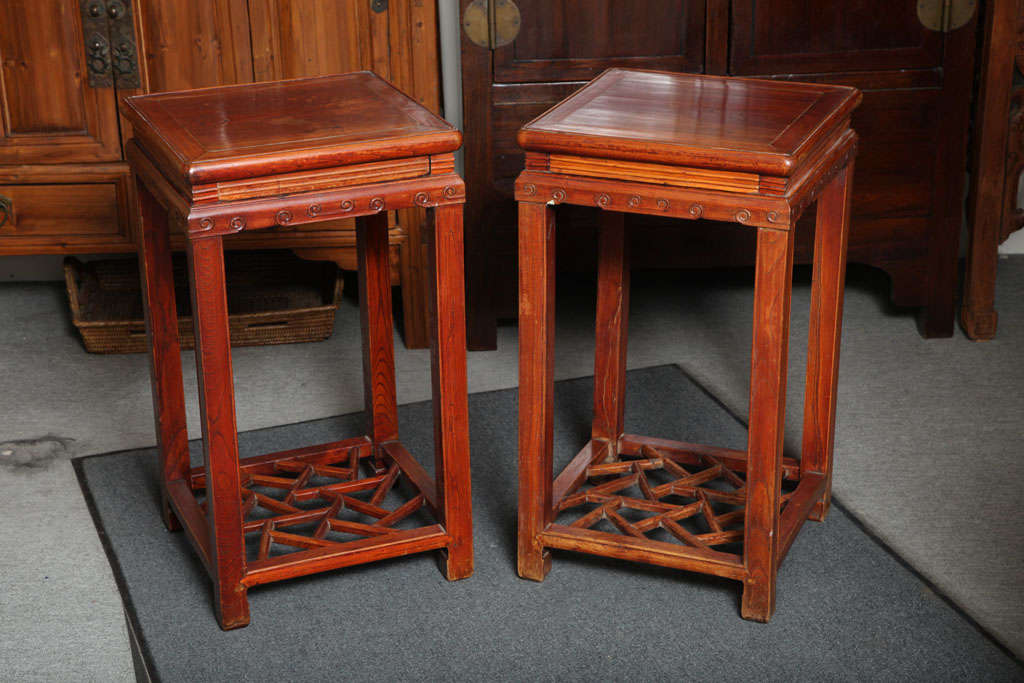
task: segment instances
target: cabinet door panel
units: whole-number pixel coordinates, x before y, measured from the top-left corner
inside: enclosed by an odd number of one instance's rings
[[[3,117],[0,141],[0,163],[18,163],[106,161],[119,159],[119,137],[116,110],[116,96],[113,88],[89,87],[82,24],[76,0],[35,0],[31,2],[0,2],[0,59],[2,63],[2,91]]]
[[[800,0],[734,0],[732,8],[730,73],[735,74],[807,73],[880,69],[931,68],[941,66],[943,58],[943,34],[923,27],[917,15],[916,3],[909,0],[850,0],[840,3],[818,1],[811,3]]]
[[[205,0],[201,2],[176,0],[137,0],[136,23],[143,60],[142,68],[146,93],[250,82],[253,78],[248,9],[245,0]]]
[[[337,2],[333,0],[250,0],[249,7],[251,15],[255,81],[334,74],[373,68],[373,29],[369,2]],[[385,51],[382,56],[386,62],[387,56]]]
[[[521,16],[521,27],[515,41],[494,51],[494,83],[575,80],[589,79],[611,66],[628,66],[640,68],[697,71],[702,68],[704,53],[704,3],[691,0],[646,0],[642,3],[607,0],[517,0]]]

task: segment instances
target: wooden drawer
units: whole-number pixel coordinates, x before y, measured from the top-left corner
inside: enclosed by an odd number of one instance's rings
[[[92,177],[73,177],[74,182],[47,182],[52,179],[41,175],[30,178],[0,172],[0,196],[6,199],[7,211],[0,215],[0,254],[117,252],[134,250],[127,212],[127,176],[118,169],[113,172],[100,173]]]

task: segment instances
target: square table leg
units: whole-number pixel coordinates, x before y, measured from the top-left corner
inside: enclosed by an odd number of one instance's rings
[[[365,405],[369,435],[373,443],[373,457],[376,468],[380,471],[385,465],[380,445],[398,438],[392,318],[392,312],[387,213],[382,212],[356,219],[356,228]]]
[[[439,511],[450,540],[444,555],[443,572],[450,581],[465,578],[473,573],[473,554],[466,356],[466,337],[463,240],[463,206],[458,204],[434,208],[428,235],[428,262],[430,285],[431,329],[430,333],[436,481]]]
[[[210,566],[214,585],[216,614],[223,630],[246,626],[250,619],[246,588],[243,582],[245,571],[245,547],[243,534],[237,435],[222,238],[218,236],[188,240],[188,265],[195,329],[197,370],[205,460],[207,516],[210,527]]]
[[[553,207],[543,203],[519,202],[519,451],[518,538],[517,567],[520,577],[542,581],[550,569],[550,554],[544,550],[540,535],[552,521],[552,478],[555,305],[555,215]]]
[[[828,512],[831,494],[832,457],[834,444],[839,358],[842,326],[842,315],[853,167],[852,161],[825,188],[817,201],[817,207],[806,379],[801,457],[801,476],[813,472],[825,475],[825,489],[809,515],[812,520],[822,521]]]
[[[625,385],[630,276],[628,254],[628,244],[624,229],[624,215],[620,212],[602,211],[600,215],[598,255],[598,288],[595,329],[594,417],[592,425],[594,462],[617,460],[619,455],[619,443],[624,431]]]
[[[186,480],[190,467],[175,291],[166,212],[145,186],[135,178],[140,219],[139,260],[148,344],[148,351],[161,476],[160,484],[162,517],[167,528],[175,532],[182,528],[171,507],[167,487],[170,481]]]
[[[764,622],[771,618],[775,605],[775,589],[779,538],[786,381],[794,241],[792,230],[758,228],[754,304],[751,366],[746,510],[745,515],[744,553],[748,573],[743,590],[741,613],[744,618]]]

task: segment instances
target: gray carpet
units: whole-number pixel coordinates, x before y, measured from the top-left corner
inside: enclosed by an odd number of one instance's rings
[[[887,306],[889,285],[884,273],[851,266],[846,293],[834,488],[845,503],[868,527],[1020,656],[1024,656],[1024,509],[1019,500],[1024,480],[1020,420],[1024,410],[1024,255],[1000,259],[996,298],[1000,316],[998,338],[985,344],[970,343],[958,330],[953,339],[923,340],[918,336],[911,312]],[[87,355],[70,322],[62,283],[5,283],[0,290],[0,521],[0,547],[17,549],[0,555],[0,671],[15,680],[54,680],[60,672],[76,671],[80,680],[122,680],[131,678],[131,662],[118,593],[68,460],[72,457],[154,445],[151,398],[145,357]],[[710,271],[686,275],[634,273],[628,365],[630,369],[677,363],[739,414],[745,413],[748,380],[751,279]],[[238,349],[233,353],[239,428],[249,430],[349,413],[363,408],[357,310],[350,286],[331,339],[322,343]],[[592,374],[594,283],[560,280],[555,377],[562,379]],[[508,388],[516,385],[517,328],[499,327],[498,350],[468,354],[470,392]],[[796,441],[809,293],[805,269],[794,286],[788,433],[792,445]],[[395,348],[400,403],[429,399],[429,351],[406,349]],[[199,434],[193,356],[183,354],[190,433]]]
[[[543,585],[520,580],[514,574],[516,393],[507,390],[471,395],[476,563],[475,576],[462,582],[446,583],[430,553],[276,584],[250,591],[253,622],[246,630],[220,632],[211,610],[209,583],[183,536],[164,532],[157,513],[156,458],[149,449],[76,460],[127,593],[152,670],[164,681],[213,680],[437,680],[749,679],[792,680],[1023,680],[1022,668],[837,508],[825,524],[807,524],[780,572],[777,614],[769,626],[746,622],[738,618],[739,583],[567,553],[556,554],[553,570]],[[745,427],[674,366],[630,372],[627,429],[640,433],[742,448]],[[244,433],[241,439],[242,456],[335,439],[362,431],[360,414]],[[563,465],[587,438],[592,381],[584,379],[558,383],[556,391],[556,460]],[[430,404],[420,403],[400,407],[402,440],[420,457],[429,452],[432,436]]]

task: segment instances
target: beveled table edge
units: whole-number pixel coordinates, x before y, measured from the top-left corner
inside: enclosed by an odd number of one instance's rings
[[[420,135],[385,137],[332,145],[313,145],[305,148],[217,157],[204,162],[200,156],[203,150],[196,145],[195,152],[198,158],[191,161],[179,154],[176,148],[161,133],[161,124],[137,107],[135,101],[144,98],[218,90],[250,88],[262,83],[241,83],[127,96],[121,97],[125,106],[121,111],[132,126],[133,136],[156,163],[174,171],[174,177],[168,176],[180,188],[224,181],[286,173],[297,170],[314,170],[358,163],[453,152],[460,148],[463,140],[462,133],[449,122],[420,104],[390,83],[368,70],[279,80],[274,83],[290,83],[314,80],[324,80],[357,74],[371,74],[396,93],[411,102],[438,121],[440,130]],[[307,162],[299,169],[294,164],[300,160]]]
[[[841,128],[862,99],[861,91],[851,86],[829,85],[796,81],[696,74],[668,71],[612,67],[604,71],[581,88],[524,124],[517,134],[518,145],[525,151],[573,154],[579,156],[648,162],[732,171],[751,172],[787,177],[796,173],[809,154],[833,131]],[[636,149],[645,142],[627,138],[555,131],[533,127],[537,122],[579,96],[585,96],[585,92],[595,81],[612,72],[632,72],[688,76],[736,81],[751,81],[783,87],[790,86],[820,90],[824,94],[830,92],[846,94],[792,153],[761,151],[746,151],[724,148],[651,141],[648,149]]]

